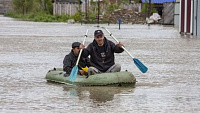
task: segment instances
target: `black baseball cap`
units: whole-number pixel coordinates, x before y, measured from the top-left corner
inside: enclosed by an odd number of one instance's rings
[[[103,34],[102,30],[96,30],[94,33],[95,38],[96,37],[100,35],[104,35]]]
[[[72,44],[72,48],[79,47],[81,43],[77,42],[75,42]]]

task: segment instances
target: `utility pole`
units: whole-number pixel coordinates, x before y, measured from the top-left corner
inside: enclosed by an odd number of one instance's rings
[[[150,17],[151,13],[151,0],[149,0],[149,4],[148,13],[148,17]]]
[[[81,6],[81,0],[78,0],[78,7],[79,15],[81,16],[81,20],[78,21],[81,21],[82,24],[82,19]]]
[[[98,0],[98,21],[97,19],[98,24],[97,27],[99,27],[99,20],[100,8],[100,0]]]
[[[3,13],[4,15],[6,11],[5,8],[5,1],[3,0]]]
[[[85,0],[85,14],[86,12],[85,16],[86,24],[88,20],[88,0]]]

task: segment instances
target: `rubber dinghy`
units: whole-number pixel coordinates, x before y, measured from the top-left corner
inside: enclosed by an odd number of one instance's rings
[[[65,77],[65,73],[62,68],[55,68],[53,69],[48,71],[48,72],[45,77],[47,81],[52,82],[62,83],[70,85],[90,86],[134,86],[136,82],[136,78],[134,76],[131,72],[125,71],[110,73],[103,73],[99,74],[91,75],[87,78],[86,76],[77,75],[76,81],[75,82],[71,82],[67,79],[69,79],[69,76]]]

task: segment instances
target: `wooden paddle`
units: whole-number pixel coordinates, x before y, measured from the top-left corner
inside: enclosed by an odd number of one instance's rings
[[[84,50],[82,48],[79,53],[78,58],[76,62],[76,65],[73,67],[69,77],[69,81],[74,82],[76,80],[78,71],[79,69],[78,70],[78,65],[82,51]],[[83,45],[84,45],[86,37],[87,37],[88,29],[87,30],[83,41]]]
[[[147,72],[148,68],[141,62],[136,58],[133,57],[127,50],[123,45],[122,47],[126,52],[133,60],[135,65],[139,68],[139,70],[143,73]],[[109,32],[107,28],[103,27],[101,28],[105,29],[116,42],[119,43],[119,41],[113,36],[111,32]]]

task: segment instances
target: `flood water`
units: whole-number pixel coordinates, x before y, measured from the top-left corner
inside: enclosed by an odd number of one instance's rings
[[[146,25],[121,25],[121,30],[118,29],[118,25],[102,25],[112,32],[113,35],[124,44],[126,49],[135,57],[141,61],[149,68],[148,72],[144,74],[140,72],[134,64],[132,59],[124,52],[115,56],[116,62],[122,64],[122,70],[127,70],[131,72],[135,75],[137,82],[135,87],[81,87],[50,83],[46,82],[45,77],[48,70],[57,67],[62,67],[62,63],[64,56],[70,52],[72,42],[77,41],[82,42],[87,28],[89,31],[85,46],[93,40],[93,31],[97,29],[96,25],[87,25],[60,23],[47,23],[18,21],[7,17],[0,16],[0,112],[3,113],[74,113],[86,113],[90,112],[95,113],[103,113],[107,112],[118,113],[196,113],[200,112],[200,43],[200,37],[185,36],[181,36],[178,30],[172,26],[152,25],[149,27]],[[114,41],[105,30],[104,32],[106,37]]]

